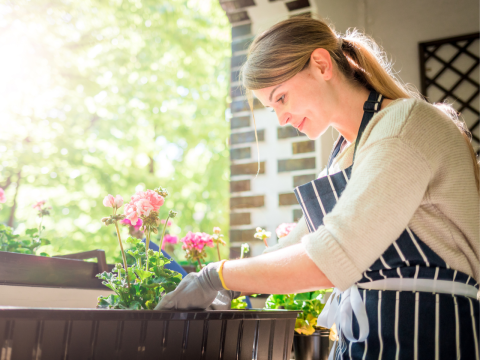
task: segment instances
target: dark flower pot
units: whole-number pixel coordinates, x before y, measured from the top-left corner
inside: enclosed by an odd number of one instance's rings
[[[52,309],[5,307],[0,307],[0,352],[2,359],[21,360],[65,359],[72,360],[142,359],[189,360],[229,359],[250,360],[289,360],[292,345],[294,325],[298,312],[281,310],[177,311],[114,310],[92,309]]]
[[[295,333],[293,342],[294,348],[295,360],[327,360],[329,353],[329,329],[321,329],[316,331],[311,335],[303,335]]]

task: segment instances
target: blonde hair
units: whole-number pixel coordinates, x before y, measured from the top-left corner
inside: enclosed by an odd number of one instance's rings
[[[240,71],[240,78],[247,92],[247,98],[253,115],[253,99],[251,91],[278,85],[288,80],[306,68],[309,64],[311,55],[315,49],[320,48],[328,51],[334,64],[340,72],[347,80],[360,85],[370,90],[375,90],[386,98],[393,100],[401,98],[412,98],[423,99],[416,89],[409,87],[397,79],[392,69],[391,63],[382,49],[368,36],[355,30],[349,31],[342,37],[323,21],[304,16],[296,16],[278,23],[257,37],[249,47],[247,59]],[[480,190],[478,160],[471,144],[471,136],[463,121],[459,121],[454,108],[443,103],[439,108],[443,111],[457,124],[469,146],[474,167],[477,190]]]

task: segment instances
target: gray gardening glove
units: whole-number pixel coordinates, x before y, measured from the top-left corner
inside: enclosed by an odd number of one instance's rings
[[[198,273],[190,273],[180,283],[176,290],[165,295],[154,310],[167,310],[176,309],[183,310],[200,309],[204,310],[215,302],[214,309],[223,309],[230,308],[229,303],[232,295],[228,291],[223,288],[218,272],[221,262],[217,262],[209,264]]]
[[[231,309],[231,304],[232,300],[238,298],[241,294],[241,292],[230,290],[222,290],[224,291],[219,291],[217,296],[214,301],[207,310],[227,310]]]

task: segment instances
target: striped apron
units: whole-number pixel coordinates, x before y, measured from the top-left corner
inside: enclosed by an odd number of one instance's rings
[[[318,320],[318,324],[330,328],[335,322],[339,338],[338,345],[332,349],[329,359],[382,360],[400,360],[479,359],[479,302],[476,298],[479,286],[473,278],[452,268],[423,242],[408,226],[403,232],[371,266],[364,272],[361,280],[343,293],[335,289]],[[353,165],[346,169],[334,174],[325,176],[296,188],[294,192],[302,208],[309,231],[313,232],[323,224],[323,217],[332,210],[347,185],[351,175]],[[364,114],[355,145],[354,160],[359,140],[369,121],[380,109],[383,97],[372,90],[364,107]],[[328,168],[339,151],[344,137],[340,137],[330,157]]]

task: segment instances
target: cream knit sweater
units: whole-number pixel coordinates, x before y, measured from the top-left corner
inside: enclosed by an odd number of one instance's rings
[[[343,291],[362,278],[362,273],[368,269],[405,229],[407,225],[435,252],[452,268],[467,274],[479,281],[480,263],[479,195],[476,187],[473,166],[467,145],[456,125],[443,112],[423,101],[412,99],[400,99],[393,102],[373,117],[362,135],[350,181],[332,212],[324,216],[324,224],[313,233],[309,234],[303,217],[289,235],[281,239],[276,246],[269,248],[268,252],[300,242],[304,244],[308,255],[336,287]],[[331,174],[352,165],[354,146],[352,142],[336,159],[331,169]]]

